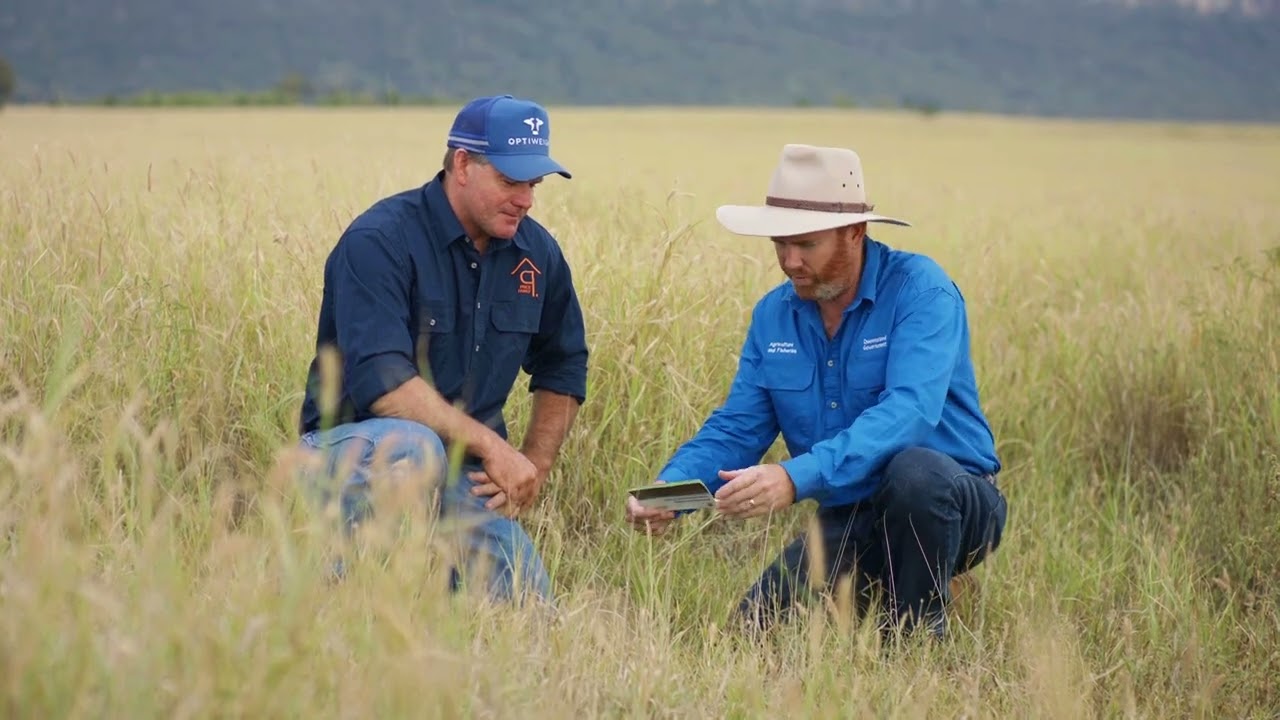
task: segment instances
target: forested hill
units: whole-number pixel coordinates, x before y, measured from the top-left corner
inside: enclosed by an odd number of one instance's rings
[[[204,3],[163,0],[7,0],[0,4],[0,52],[17,72],[17,101],[85,101],[157,91],[255,91],[278,86],[283,78],[305,100],[339,92],[384,97],[461,98],[500,90],[535,97],[548,103],[609,104],[722,104],[898,106],[1053,115],[1185,119],[1280,120],[1280,2],[1273,0],[529,0],[219,0]]]

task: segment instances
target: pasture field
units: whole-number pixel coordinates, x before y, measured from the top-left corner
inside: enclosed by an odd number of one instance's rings
[[[111,110],[8,108],[0,116],[0,715],[13,718],[384,717],[1275,717],[1280,711],[1280,151],[1280,128],[1051,121],[863,112],[552,108],[553,152],[576,176],[543,183],[533,214],[556,233],[574,269],[592,348],[589,398],[539,505],[524,518],[554,576],[560,611],[554,618],[447,594],[437,528],[419,513],[375,536],[345,583],[325,582],[330,538],[293,485],[295,418],[311,350],[325,255],[347,222],[380,196],[423,183],[437,170],[452,110]],[[914,228],[871,227],[876,239],[938,258],[966,293],[982,395],[998,439],[1011,514],[1002,545],[959,601],[951,642],[880,649],[873,628],[851,621],[838,602],[815,606],[763,642],[749,642],[724,628],[727,613],[767,560],[809,521],[810,504],[746,525],[693,516],[667,538],[643,539],[622,525],[622,490],[647,481],[724,395],[753,301],[782,279],[767,241],[729,236],[713,220],[718,203],[759,202],[783,142],[847,145],[861,152],[876,209],[914,222]],[[519,382],[507,416],[518,443],[529,406]]]

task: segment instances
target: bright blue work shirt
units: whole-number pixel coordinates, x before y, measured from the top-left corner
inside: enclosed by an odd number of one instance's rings
[[[971,474],[996,474],[1000,468],[992,432],[979,404],[964,301],[960,291],[936,262],[922,255],[892,249],[866,237],[864,267],[856,295],[833,338],[828,339],[816,303],[798,298],[789,280],[770,291],[755,306],[735,376],[726,399],[691,440],[681,446],[659,474],[659,480],[702,479],[714,492],[725,484],[716,473],[756,465],[781,431],[790,458],[782,462],[796,488],[796,500],[813,499],[823,506],[850,504],[868,498],[881,486],[883,468],[896,453],[913,446],[931,448],[952,457]]]
[[[551,233],[530,217],[523,218],[513,239],[491,239],[483,256],[471,243],[443,192],[443,172],[426,185],[385,198],[357,217],[343,234],[326,261],[316,347],[335,346],[342,356],[343,382],[337,424],[373,418],[371,406],[378,398],[419,374],[451,403],[458,403],[472,417],[507,438],[503,409],[520,368],[530,374],[529,390],[543,389],[585,400],[588,353],[582,313],[567,263]],[[321,419],[317,403],[319,376],[318,357],[311,362],[300,418],[301,433],[320,428]]]

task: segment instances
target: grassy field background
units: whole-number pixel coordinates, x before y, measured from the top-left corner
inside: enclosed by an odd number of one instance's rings
[[[555,153],[576,175],[541,185],[534,214],[556,233],[573,266],[592,344],[590,396],[540,505],[524,519],[553,572],[561,613],[552,619],[446,594],[439,530],[424,520],[397,526],[339,586],[324,582],[329,539],[292,484],[294,421],[312,345],[324,257],[349,219],[381,196],[422,183],[438,168],[449,110],[104,111],[11,108],[0,115],[0,713],[8,717],[738,717],[771,714],[818,717],[1275,717],[1280,710],[1280,558],[1280,128],[1078,123],[823,111],[553,110]],[[724,395],[753,301],[782,279],[768,242],[728,236],[713,221],[718,203],[759,201],[783,142],[847,145],[861,152],[876,209],[911,220],[915,228],[872,228],[877,240],[935,256],[967,294],[982,396],[996,431],[1011,510],[1003,545],[961,600],[952,643],[886,652],[836,605],[817,606],[764,643],[749,643],[723,629],[727,613],[767,560],[808,522],[811,506],[745,525],[694,516],[669,537],[650,542],[622,526],[622,490],[647,481]],[[517,442],[529,407],[518,383],[510,413]]]

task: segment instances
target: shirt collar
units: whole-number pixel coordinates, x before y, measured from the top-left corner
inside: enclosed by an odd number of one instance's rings
[[[452,208],[444,191],[444,174],[442,170],[425,186],[424,191],[428,213],[436,223],[439,233],[433,233],[433,241],[443,246],[447,246],[466,237],[466,233]]]
[[[863,265],[857,295],[850,307],[855,307],[865,301],[874,304],[876,297],[882,260],[886,249],[884,245],[875,241],[868,235],[864,237],[864,252]]]
[[[446,247],[454,242],[466,239],[466,233],[451,206],[444,190],[444,172],[440,170],[424,189],[428,213],[439,222],[438,227],[442,232],[434,237],[435,242]],[[512,240],[518,248],[527,253],[532,249],[522,230],[526,222],[522,221],[521,226]],[[502,239],[491,239],[490,248],[496,250],[507,246],[510,241]]]

